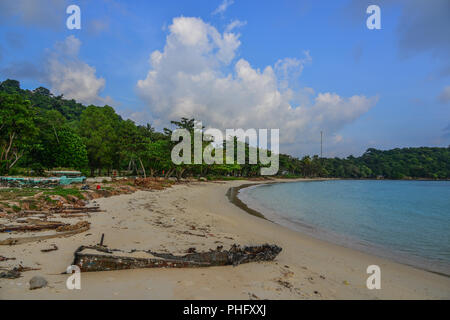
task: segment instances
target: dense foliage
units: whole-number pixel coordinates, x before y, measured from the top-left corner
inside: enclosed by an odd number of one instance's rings
[[[67,100],[60,96],[54,96],[48,89],[41,87],[31,91],[21,89],[18,80],[6,80],[0,84],[0,174],[14,174],[21,168],[31,169],[39,173],[46,169],[57,168],[69,168],[78,169],[89,175],[111,174],[112,170],[118,170],[119,174],[130,173],[130,174],[175,176],[179,178],[190,175],[199,176],[258,176],[262,163],[240,165],[236,163],[228,164],[185,164],[175,165],[171,160],[171,150],[176,143],[170,140],[172,130],[166,129],[162,132],[156,132],[150,125],[140,126],[129,120],[123,120],[111,106],[85,106],[73,100]],[[287,176],[359,178],[388,178],[392,179],[415,178],[450,179],[450,148],[423,148],[408,148],[385,151],[369,149],[360,157],[349,156],[345,159],[335,158],[304,157],[300,159],[281,153],[279,174]],[[183,119],[171,122],[174,127],[187,129],[194,135],[194,119]],[[247,158],[250,148],[246,143],[245,150]],[[207,147],[208,142],[203,142],[203,149]]]
[[[296,159],[286,155],[280,155],[280,169],[292,175],[332,177],[341,178],[375,178],[398,179],[418,178],[437,179],[450,179],[450,147],[442,148],[421,147],[419,148],[400,148],[384,151],[371,148],[366,151],[361,157],[356,157],[350,156],[344,159],[336,158],[320,158],[316,156],[312,157],[307,156],[301,159]]]

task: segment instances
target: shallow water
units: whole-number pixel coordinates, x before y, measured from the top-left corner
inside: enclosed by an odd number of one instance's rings
[[[261,212],[270,219],[289,227],[332,242],[355,248],[433,271],[450,275],[450,181],[411,181],[333,180],[268,184],[242,189],[238,197],[250,207]]]

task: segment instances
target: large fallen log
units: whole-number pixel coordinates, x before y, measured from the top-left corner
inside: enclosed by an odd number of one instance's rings
[[[181,256],[163,253],[158,253],[150,251],[140,251],[134,250],[130,252],[126,252],[116,249],[112,250],[102,246],[81,246],[75,251],[73,265],[77,265],[82,272],[119,270],[126,269],[149,268],[177,268],[218,266],[233,265],[235,266],[244,263],[259,261],[272,261],[283,249],[275,245],[264,244],[259,246],[251,246],[241,247],[238,245],[234,245],[228,250],[223,250],[219,247],[215,250],[207,252],[195,253],[188,254]]]

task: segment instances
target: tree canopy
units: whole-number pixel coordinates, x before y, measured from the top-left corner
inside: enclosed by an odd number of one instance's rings
[[[209,141],[202,141],[202,152],[207,148],[210,153],[221,158],[219,151],[223,154],[224,164],[208,164],[204,162],[196,164],[174,164],[171,160],[171,151],[176,142],[171,141],[171,129],[166,128],[161,132],[157,132],[150,124],[138,125],[132,121],[122,119],[111,106],[85,106],[73,100],[67,100],[62,96],[54,96],[48,89],[41,87],[31,90],[21,89],[19,81],[9,79],[0,83],[0,174],[14,173],[15,168],[32,168],[38,171],[58,167],[82,170],[87,174],[110,174],[112,170],[125,171],[132,174],[175,176],[179,178],[190,175],[199,176],[258,176],[262,165],[259,160],[253,164],[239,164],[235,161],[230,163],[226,161],[226,144],[211,149]],[[280,168],[278,174],[288,176],[313,177],[406,179],[411,178],[450,179],[450,147],[442,148],[421,147],[396,149],[384,151],[370,148],[361,157],[333,158],[321,158],[316,155],[299,158],[283,154],[279,157]],[[193,137],[195,129],[195,119],[183,118],[170,124],[176,128],[187,129]],[[247,160],[252,148],[248,144],[234,140],[232,145],[243,144]]]

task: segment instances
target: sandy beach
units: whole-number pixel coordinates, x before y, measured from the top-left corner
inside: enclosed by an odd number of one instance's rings
[[[24,272],[19,279],[0,279],[0,299],[450,299],[450,278],[312,238],[246,212],[229,201],[226,195],[229,188],[256,181],[228,181],[224,182],[194,182],[176,185],[162,191],[139,191],[134,193],[95,200],[105,212],[93,214],[87,219],[91,224],[91,230],[66,238],[58,238],[11,246],[0,246],[1,256],[17,258],[0,263],[0,267],[12,267],[20,263],[40,270]],[[174,269],[146,269],[81,273],[81,290],[67,290],[66,284],[67,275],[61,274],[73,260],[73,253],[81,245],[94,245],[98,243],[102,232],[105,236],[104,242],[108,247],[126,250],[139,249],[184,254],[188,248],[195,247],[199,253],[221,245],[228,249],[232,244],[251,245],[267,243],[279,245],[283,249],[275,261],[243,264],[235,267],[231,266],[204,268]],[[381,290],[368,290],[366,286],[366,267],[376,264],[381,267]],[[38,290],[28,290],[28,281],[35,275],[40,275],[48,279],[48,286]],[[45,253],[40,251],[56,243],[58,250]]]

